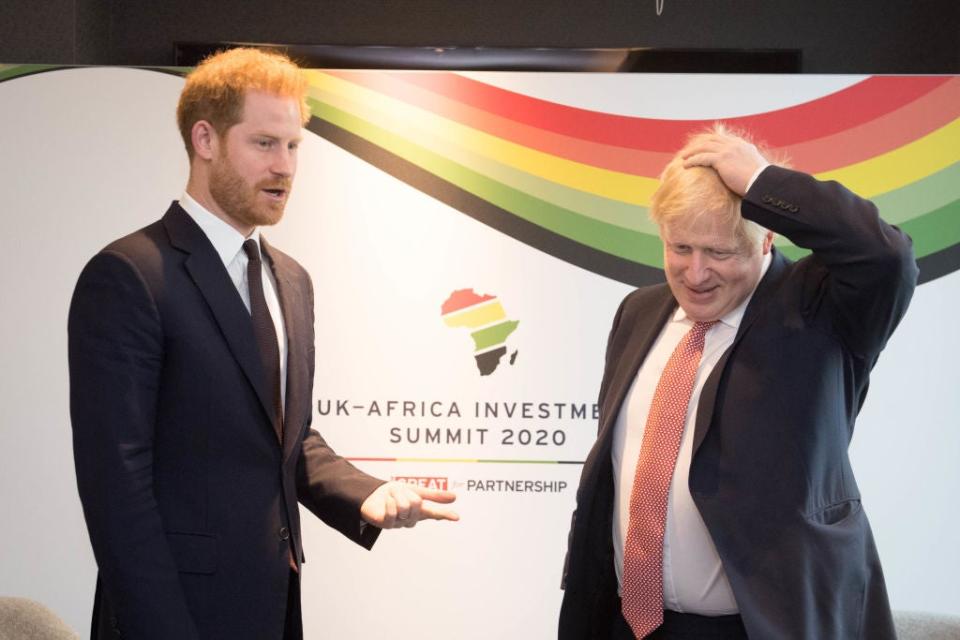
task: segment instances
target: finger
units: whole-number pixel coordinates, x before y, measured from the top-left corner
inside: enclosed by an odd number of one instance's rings
[[[701,139],[683,148],[680,152],[681,159],[700,153],[715,153],[721,150],[723,146],[724,140],[716,137]]]
[[[456,494],[450,491],[425,488],[414,485],[409,486],[423,499],[439,503],[447,504],[456,501]]]
[[[384,516],[382,528],[392,528],[396,526],[397,508],[396,502],[391,494],[387,493],[384,497]]]
[[[683,161],[684,168],[689,168],[697,166],[708,167],[714,167],[719,158],[718,154],[710,152],[700,152],[687,157]]]
[[[408,491],[408,497],[409,509],[407,522],[411,523],[406,526],[412,526],[422,518],[422,508],[423,500],[415,491]]]
[[[391,487],[390,493],[396,506],[396,516],[399,521],[406,521],[410,516],[410,501],[408,497],[410,493],[405,486],[399,484]]]
[[[443,520],[454,521],[459,521],[459,515],[451,509],[443,507],[437,507],[425,502],[421,510],[421,519]]]

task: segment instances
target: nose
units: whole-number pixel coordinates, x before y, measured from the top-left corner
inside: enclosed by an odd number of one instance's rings
[[[701,251],[694,250],[691,255],[684,275],[687,283],[692,286],[696,286],[705,282],[710,277],[708,260]]]
[[[296,158],[296,149],[280,148],[275,155],[271,167],[271,171],[276,175],[282,177],[292,177],[296,170],[297,159]]]

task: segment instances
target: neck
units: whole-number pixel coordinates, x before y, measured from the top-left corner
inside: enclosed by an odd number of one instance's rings
[[[186,188],[187,194],[211,213],[225,222],[235,229],[245,237],[249,237],[256,227],[245,224],[237,220],[226,212],[213,197],[209,189],[209,181],[199,178],[192,169]]]

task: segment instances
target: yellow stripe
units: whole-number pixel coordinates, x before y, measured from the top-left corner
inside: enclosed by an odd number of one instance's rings
[[[849,166],[815,175],[819,179],[837,181],[863,197],[870,198],[920,180],[953,164],[960,160],[960,118],[939,129],[892,151]]]
[[[495,160],[511,167],[571,188],[631,204],[647,206],[657,184],[657,180],[599,168],[568,160],[519,145],[461,124],[410,104],[318,71],[308,72],[312,95],[421,146],[424,141],[437,140]]]
[[[403,139],[456,161],[469,161],[464,151],[574,189],[635,205],[647,206],[657,185],[657,180],[603,169],[534,150],[477,130],[402,101],[319,71],[308,71],[312,95],[317,98],[393,133]],[[942,128],[897,149],[861,162],[817,175],[819,179],[837,181],[864,197],[874,197],[920,180],[960,160],[960,118]]]
[[[499,300],[494,302],[474,308],[458,313],[449,314],[443,317],[444,323],[449,327],[465,327],[472,328],[486,325],[507,318],[504,310]]]

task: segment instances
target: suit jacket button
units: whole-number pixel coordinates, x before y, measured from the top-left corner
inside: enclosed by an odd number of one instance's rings
[[[285,541],[289,539],[290,535],[289,530],[287,527],[281,527],[278,533],[280,539]]]

